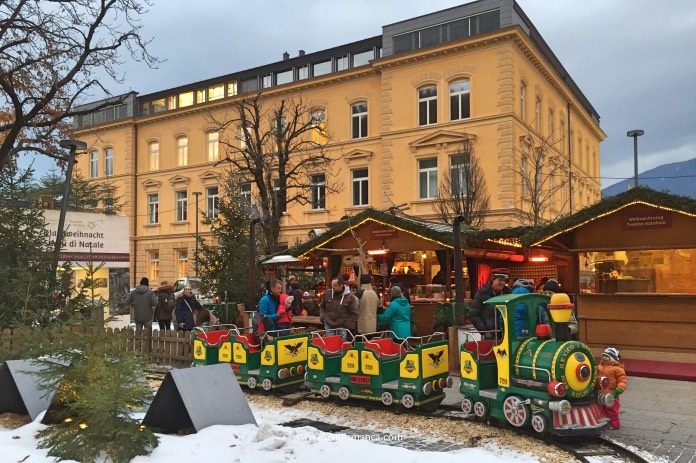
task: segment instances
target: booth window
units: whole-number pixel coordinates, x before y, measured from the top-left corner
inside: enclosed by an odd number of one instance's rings
[[[603,294],[632,293],[681,294],[696,294],[696,281],[692,278],[696,267],[696,249],[665,249],[659,250],[619,251],[609,252],[589,252],[585,257],[585,266],[581,265],[580,278],[580,290],[584,293],[598,293]]]

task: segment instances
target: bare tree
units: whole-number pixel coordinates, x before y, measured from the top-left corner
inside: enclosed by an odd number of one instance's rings
[[[211,114],[207,122],[220,133],[220,143],[224,146],[226,158],[220,162],[230,162],[232,171],[257,188],[254,199],[262,219],[260,224],[263,234],[262,245],[266,254],[274,253],[278,247],[282,216],[288,207],[295,204],[304,205],[311,204],[313,209],[326,209],[326,198],[328,194],[340,191],[343,185],[335,179],[338,172],[332,172],[333,161],[326,150],[330,136],[326,129],[323,109],[314,108],[299,100],[283,100],[264,108],[262,95],[259,93],[252,97],[240,100],[234,104],[233,114],[218,118]]]
[[[554,210],[562,211],[564,207],[563,203],[556,210],[556,198],[558,193],[567,187],[567,180],[557,172],[561,163],[561,158],[554,151],[554,144],[552,135],[547,138],[534,136],[529,126],[527,126],[527,133],[521,138],[520,147],[515,149],[513,172],[517,175],[521,183],[522,219],[523,224],[537,226],[547,221],[548,213]],[[559,217],[549,217],[553,220]],[[562,143],[562,138],[557,142]]]
[[[481,227],[490,208],[490,193],[488,195],[484,171],[474,153],[472,140],[467,140],[462,143],[460,150],[451,157],[450,167],[444,173],[438,189],[435,206],[436,213],[441,220],[446,223],[451,223],[455,217],[460,215],[464,217],[464,223],[471,226]]]
[[[61,161],[65,161],[65,151],[58,146],[58,140],[66,136],[70,118],[85,113],[74,110],[76,106],[95,91],[110,95],[103,83],[105,75],[117,82],[123,81],[117,70],[124,48],[133,59],[153,66],[159,61],[147,52],[148,40],[142,39],[139,18],[149,5],[149,0],[53,0],[47,1],[25,0],[0,0],[0,169],[4,169],[19,153],[31,151],[41,153]],[[122,103],[115,98],[102,106]],[[93,106],[90,111],[102,108]]]

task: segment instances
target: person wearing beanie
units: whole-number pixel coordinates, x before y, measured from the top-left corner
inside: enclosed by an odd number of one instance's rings
[[[543,286],[543,292],[545,293],[549,292],[553,293],[557,293],[561,291],[559,282],[555,279],[549,279]]]
[[[364,274],[360,276],[360,288],[356,294],[359,300],[358,307],[358,323],[357,325],[358,333],[363,334],[372,333],[376,332],[377,326],[377,310],[380,305],[381,301],[379,297],[372,287],[370,275]]]
[[[493,339],[496,322],[496,309],[491,305],[485,304],[485,301],[497,295],[504,294],[508,294],[512,291],[505,285],[509,276],[509,269],[503,268],[493,269],[490,281],[481,287],[476,293],[470,305],[469,318],[479,332],[484,333],[484,338],[489,339]]]
[[[627,385],[627,379],[624,366],[620,361],[620,353],[616,348],[607,347],[602,354],[601,362],[598,366],[598,378],[604,376],[608,379],[608,387],[599,391],[600,394],[612,394],[615,400],[611,407],[603,406],[605,413],[610,420],[611,429],[620,429],[620,400],[619,396],[623,393]]]
[[[555,279],[550,279],[543,285],[543,293],[549,297],[556,293],[561,292],[560,283]],[[576,317],[574,311],[571,314],[570,320],[568,323],[569,333],[572,339],[577,339],[577,335],[579,330],[579,325]]]
[[[154,312],[154,308],[158,305],[158,298],[149,287],[149,281],[145,276],[140,281],[140,283],[134,290],[129,293],[124,301],[125,306],[132,306],[132,318],[135,323],[137,329],[142,329],[151,330]]]

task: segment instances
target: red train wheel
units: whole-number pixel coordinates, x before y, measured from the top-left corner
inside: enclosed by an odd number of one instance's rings
[[[530,418],[530,411],[528,405],[524,404],[517,396],[508,396],[503,403],[503,412],[506,419],[513,427],[522,427],[526,425]]]

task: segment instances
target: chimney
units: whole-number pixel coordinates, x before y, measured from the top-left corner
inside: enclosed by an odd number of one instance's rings
[[[301,56],[305,56],[305,51],[303,50],[299,50],[299,54],[300,58]]]
[[[283,53],[283,60],[288,60],[289,58],[289,54],[287,51]]]

